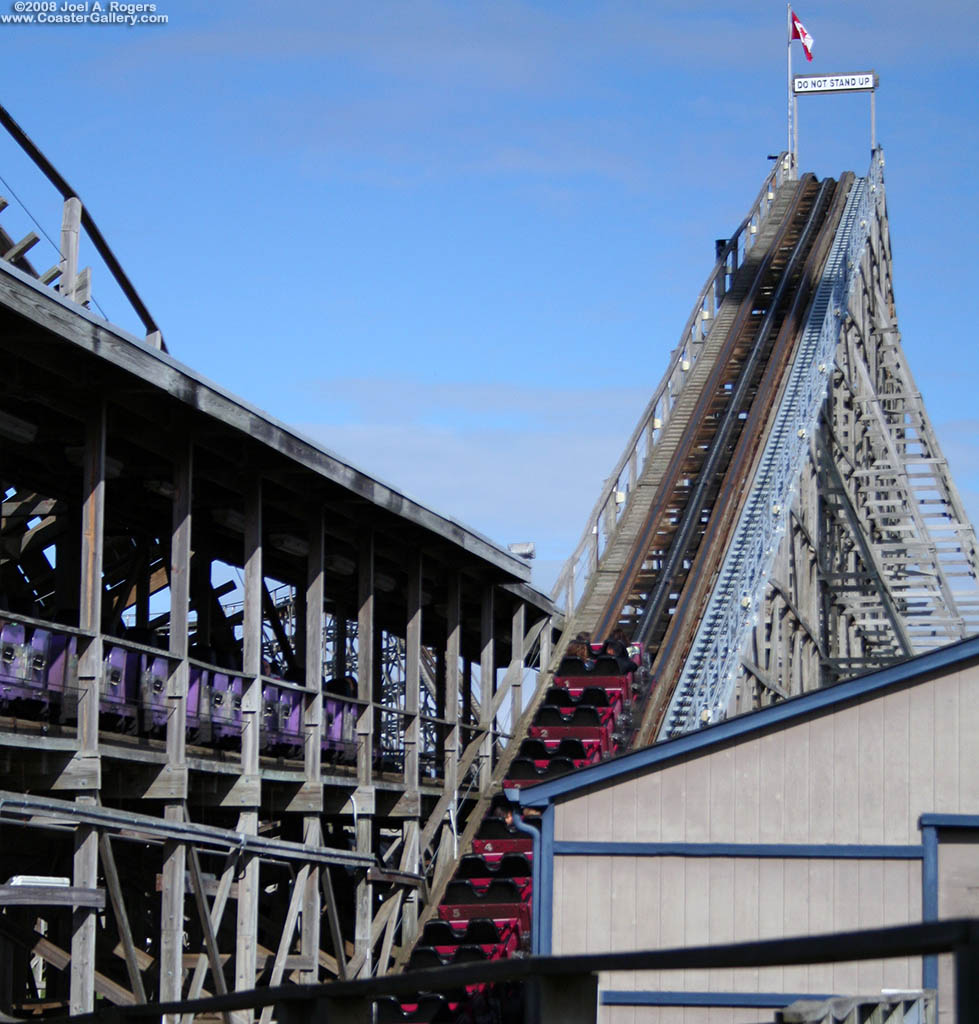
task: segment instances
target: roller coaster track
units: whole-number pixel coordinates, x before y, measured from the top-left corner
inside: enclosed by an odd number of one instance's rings
[[[896,339],[881,155],[876,152],[866,179],[847,173],[838,181],[770,176],[747,218],[719,252],[716,267],[700,293],[665,376],[607,482],[553,593],[567,602],[565,632],[496,765],[492,787],[475,806],[459,839],[457,864],[467,854],[501,785],[528,784],[524,737],[541,735],[541,710],[553,704],[555,689],[545,694],[571,638],[584,631],[598,641],[619,626],[642,645],[654,682],[616,724],[618,752],[699,728],[736,709],[735,690],[761,689],[770,701],[823,685],[979,629],[979,561],[975,539],[896,340],[871,353],[878,332]],[[808,662],[777,649],[772,621],[762,621],[769,604],[806,637]],[[424,926],[441,902],[455,865],[444,864],[434,881]],[[510,774],[517,753],[525,763],[520,774]],[[772,633],[767,668],[761,648]],[[799,561],[799,536],[807,549]]]

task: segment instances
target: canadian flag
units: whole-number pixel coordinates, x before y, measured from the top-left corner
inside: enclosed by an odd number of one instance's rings
[[[790,41],[797,38],[801,41],[807,60],[811,62],[812,60],[813,37],[812,37],[794,12],[790,12],[791,18],[791,30]]]

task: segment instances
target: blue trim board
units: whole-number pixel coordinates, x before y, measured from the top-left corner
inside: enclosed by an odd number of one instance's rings
[[[540,955],[551,955],[552,951],[554,889],[554,826],[555,808],[550,804],[543,812],[541,830],[541,859],[539,905],[539,920],[540,926],[539,951]]]
[[[555,841],[553,845],[553,853],[560,856],[715,857],[771,858],[782,859],[859,859],[882,860],[919,860],[924,858],[924,847],[912,845],[806,844],[708,843],[606,842],[602,841]]]
[[[979,829],[979,815],[959,814],[925,813],[919,817],[919,828],[923,830],[927,828],[948,829]]]
[[[519,802],[525,806],[543,806],[554,801],[676,759],[691,753],[704,751],[783,723],[790,722],[857,699],[875,694],[952,666],[979,658],[979,636],[957,642],[867,675],[783,701],[762,709],[729,719],[715,725],[580,769],[563,777],[519,790]]]
[[[827,994],[793,993],[710,992],[630,990],[606,990],[600,992],[600,1003],[604,1005],[631,1006],[703,1007],[783,1008],[799,1000],[823,1001],[836,997]]]
[[[938,831],[936,826],[921,826],[924,854],[922,865],[922,917],[925,922],[938,921],[939,911],[938,889],[939,885],[938,870]],[[923,957],[922,984],[924,988],[938,989],[938,957],[933,955]]]

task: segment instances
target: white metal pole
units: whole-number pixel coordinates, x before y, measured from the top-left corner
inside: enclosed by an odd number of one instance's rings
[[[787,2],[787,121],[787,149],[790,155],[790,162],[793,151],[792,122],[792,73],[791,50],[791,4]]]
[[[875,90],[872,88],[870,92],[870,106],[871,148],[872,155],[876,149],[876,123],[875,100]]]
[[[793,108],[793,132],[794,136],[793,143],[793,164],[798,169],[798,138],[799,132],[798,119],[798,100],[797,96],[793,94],[792,100]]]

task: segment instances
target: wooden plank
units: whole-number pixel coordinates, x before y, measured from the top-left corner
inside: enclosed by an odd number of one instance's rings
[[[81,649],[78,672],[79,692],[77,736],[81,755],[94,761],[99,757],[99,694],[102,665],[101,621],[105,510],[106,404],[101,401],[92,411],[87,422],[83,457],[81,565],[79,627],[97,635]],[[77,1014],[91,1012],[95,1006],[96,913],[93,909],[78,908],[73,912],[70,979],[70,1013]],[[82,889],[96,889],[98,868],[98,833],[92,826],[77,826],[74,833],[73,884]],[[79,793],[76,802],[86,806],[96,806],[96,792],[90,790]]]
[[[243,666],[245,679],[242,700],[242,740],[241,761],[243,775],[259,776],[259,734],[262,714],[261,673],[263,558],[262,546],[263,492],[261,478],[255,478],[246,496],[245,513]],[[235,991],[246,991],[254,988],[256,977],[257,934],[259,911],[259,858],[245,854],[240,879],[237,912],[235,974]],[[257,804],[254,809],[242,809],[238,821],[238,831],[253,835],[257,834],[258,814]]]
[[[10,907],[15,906],[74,906],[101,910],[105,908],[105,890],[100,888],[84,889],[68,886],[20,885],[0,885],[0,906]]]
[[[13,925],[6,918],[0,918],[0,932],[23,948],[28,950],[55,968],[62,971],[71,965],[71,954],[34,930],[22,929]],[[127,1006],[136,1004],[137,1000],[134,994],[100,972],[93,970],[93,990],[115,1005]]]
[[[335,956],[333,971],[341,981],[346,980],[351,976],[347,966],[345,949],[340,928],[338,911],[329,868],[325,867],[320,872],[320,882],[327,913],[327,919]],[[325,953],[320,952],[320,962],[324,963]]]
[[[188,851],[188,857],[191,881],[196,906],[204,937],[206,951],[214,982],[216,995],[224,995],[227,991],[219,950],[202,882],[198,852],[192,844]],[[230,1024],[230,1015],[225,1011],[222,1016],[226,1024]],[[182,980],[182,970],[180,976]]]
[[[375,647],[375,539],[372,530],[365,530],[360,534],[358,550],[358,696],[361,701],[372,702],[374,697]],[[371,909],[373,902],[373,887],[364,875],[359,878],[356,888],[355,939],[357,968],[350,967],[350,976],[355,978],[361,969],[366,977],[372,973]],[[362,709],[357,722],[357,775],[359,787],[373,789],[373,758],[374,708],[368,703]],[[358,853],[372,853],[373,825],[371,814],[365,814],[361,806],[355,811],[356,829],[356,849]]]
[[[285,970],[287,956],[295,932],[300,910],[306,898],[306,886],[310,869],[307,863],[300,868],[295,880],[273,965],[269,986],[274,988],[280,984]],[[269,1004],[263,1008],[260,1017],[260,1024],[270,1024],[275,1006]]]
[[[31,231],[26,235],[17,243],[6,250],[1,258],[7,262],[16,263],[19,259],[23,258],[30,249],[39,242],[39,237],[35,232]]]
[[[238,854],[232,853],[227,856],[217,892],[209,912],[209,919],[212,932],[216,934],[219,929],[238,865]],[[187,996],[188,1000],[196,999],[201,995],[209,961],[207,952],[202,952],[196,956],[196,963]],[[193,1014],[184,1014],[183,1024],[192,1024]]]
[[[495,687],[494,624],[494,593],[492,585],[485,585],[482,591],[481,600],[480,693],[480,727],[484,734],[480,747],[478,773],[480,794],[487,795],[491,784],[493,771],[493,740],[490,732],[494,723],[492,708]]]
[[[112,904],[113,911],[120,936],[131,986],[140,1004],[146,1002],[146,995],[141,975],[141,967],[131,929],[109,835],[103,833],[99,840],[101,862]]]

